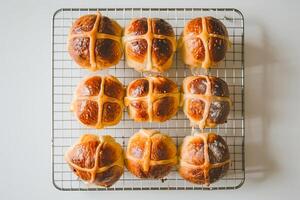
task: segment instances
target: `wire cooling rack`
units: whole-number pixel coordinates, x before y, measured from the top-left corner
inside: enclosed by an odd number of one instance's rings
[[[235,189],[240,187],[245,180],[244,151],[244,87],[244,20],[241,12],[235,9],[177,8],[150,8],[80,9],[63,8],[57,11],[53,17],[52,54],[52,149],[52,173],[54,186],[61,190],[167,190],[202,190]],[[211,69],[210,73],[223,79],[228,83],[233,104],[227,123],[216,128],[205,130],[216,132],[224,137],[229,147],[231,159],[230,169],[225,177],[209,186],[197,185],[187,182],[180,177],[175,169],[163,180],[142,180],[133,176],[126,169],[124,174],[116,184],[109,188],[103,188],[91,185],[87,185],[78,179],[69,168],[64,159],[64,153],[83,133],[110,134],[126,149],[128,138],[141,128],[157,129],[170,135],[178,145],[182,140],[184,136],[191,134],[190,122],[181,110],[170,120],[164,123],[137,123],[130,119],[125,110],[122,121],[118,125],[101,130],[97,130],[83,127],[75,118],[70,108],[74,90],[83,77],[93,74],[110,74],[117,77],[125,85],[142,75],[126,65],[124,58],[114,67],[95,73],[82,69],[73,62],[67,52],[67,42],[68,32],[72,24],[79,16],[95,12],[97,11],[114,19],[123,27],[133,18],[140,17],[158,17],[167,20],[173,27],[178,39],[186,22],[194,17],[203,16],[212,16],[222,21],[227,28],[232,45],[226,55],[226,59],[215,68]],[[191,71],[183,64],[178,53],[175,54],[172,68],[164,74],[180,85],[186,76],[191,75]]]

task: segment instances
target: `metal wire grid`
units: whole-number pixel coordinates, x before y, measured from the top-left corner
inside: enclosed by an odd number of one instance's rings
[[[201,190],[234,189],[239,188],[245,180],[244,151],[244,88],[244,20],[242,15],[237,9],[173,8],[150,8],[80,9],[63,8],[57,11],[53,17],[52,64],[52,165],[53,185],[60,190],[175,190]],[[197,185],[187,182],[180,177],[175,168],[164,180],[142,180],[131,175],[127,170],[118,182],[109,188],[104,188],[86,184],[79,180],[68,167],[63,157],[65,152],[83,133],[110,134],[125,148],[129,137],[141,128],[157,129],[164,133],[168,133],[173,138],[177,145],[181,143],[184,136],[191,134],[190,123],[181,110],[170,120],[164,123],[137,123],[130,119],[125,111],[121,122],[116,126],[106,128],[102,130],[97,130],[84,127],[78,123],[70,109],[70,105],[75,87],[84,77],[91,74],[88,70],[82,69],[75,64],[68,55],[66,43],[69,29],[73,23],[79,16],[90,13],[94,13],[99,10],[103,14],[116,20],[123,27],[128,24],[131,19],[137,17],[158,17],[167,20],[173,27],[178,39],[186,22],[192,18],[200,16],[214,16],[223,22],[227,27],[232,45],[227,53],[224,61],[215,68],[211,69],[210,73],[224,79],[229,85],[233,106],[227,123],[216,128],[205,130],[216,132],[224,137],[229,147],[231,159],[230,168],[226,176],[217,182],[209,186]],[[110,74],[116,76],[125,86],[131,81],[143,75],[128,67],[123,57],[120,63],[110,68],[93,74]],[[175,54],[172,68],[164,74],[180,85],[186,76],[191,75],[191,71],[181,62],[180,54]]]

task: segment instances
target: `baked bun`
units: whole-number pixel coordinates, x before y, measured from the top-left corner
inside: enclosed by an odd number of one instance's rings
[[[125,98],[125,105],[128,106],[129,116],[136,121],[163,122],[168,120],[176,114],[178,109],[180,96],[178,88],[176,84],[171,80],[165,77],[157,76],[155,77],[147,77],[138,79],[133,81],[128,85],[127,90],[127,95]]]
[[[200,76],[191,76],[184,79],[183,84],[183,110],[185,114],[191,122],[192,126],[198,125],[200,129],[207,128],[214,128],[217,124],[221,124],[226,123],[230,110],[231,105],[231,101],[229,97],[229,91],[227,83],[218,77],[210,76],[198,75]]]
[[[182,41],[181,52],[184,63],[192,67],[196,67],[209,68],[215,65],[219,62],[224,59],[228,47],[230,43],[227,30],[223,23],[219,20],[215,18],[211,17],[200,17],[191,20],[185,25],[182,36]]]
[[[172,27],[169,23],[162,19],[156,18],[140,18],[132,20],[125,30],[124,39],[123,37],[126,60],[129,66],[136,69],[138,71],[163,72],[170,68],[172,61],[174,53],[176,50],[176,40],[174,32]]]
[[[72,103],[71,108],[78,120],[84,125],[93,128],[101,129],[107,126],[110,126],[118,124],[122,117],[123,107],[124,107],[123,100],[125,94],[125,90],[121,83],[120,83],[118,79],[112,76],[91,76],[82,81],[78,86],[75,93],[74,99]]]
[[[198,184],[203,184],[208,185],[216,181],[225,175],[229,168],[230,158],[228,147],[224,139],[220,136],[213,133],[200,133],[193,136],[189,136],[185,137],[181,146],[179,150],[179,165],[178,170],[181,177],[190,182]]]
[[[81,179],[87,182],[95,184],[101,186],[108,187],[114,184],[122,176],[124,169],[124,162],[122,150],[121,145],[116,142],[115,139],[108,135],[103,136],[99,136],[91,134],[86,134],[81,136],[77,143],[68,150],[65,155],[65,159],[68,164],[75,174]]]
[[[129,139],[125,159],[126,167],[132,174],[140,178],[150,178],[159,179],[165,177],[177,163],[177,157],[176,146],[170,137],[166,135],[162,134],[158,131],[152,130],[146,130],[142,129],[136,133]]]
[[[119,24],[115,21],[105,16],[102,16],[99,12],[96,14],[86,15],[82,16],[75,21],[69,33],[68,44],[68,50],[70,55],[75,62],[82,67],[88,69],[92,71],[99,70],[115,65],[119,62],[122,56],[122,45],[121,41],[122,29]]]

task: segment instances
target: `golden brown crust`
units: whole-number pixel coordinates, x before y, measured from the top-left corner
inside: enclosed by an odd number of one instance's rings
[[[120,49],[119,48],[119,43],[120,42],[109,39],[97,39],[96,41],[95,52],[96,62],[101,66],[107,66],[116,64],[116,59],[118,62],[120,58],[122,53]]]
[[[162,122],[166,121],[176,114],[178,110],[178,98],[170,97],[163,97],[153,102],[152,109],[152,118],[156,120],[154,121]]]
[[[83,143],[76,144],[69,152],[70,161],[76,165],[82,168],[92,169],[94,167],[95,163],[95,156],[96,150],[99,144],[99,141],[97,140],[93,140],[95,141],[91,141]]]
[[[180,97],[178,88],[176,84],[171,80],[165,77],[158,76],[154,77],[148,77],[135,80],[130,83],[127,88],[127,94],[125,98],[125,105],[128,106],[129,116],[136,121],[148,121],[163,122],[170,119],[172,117],[177,113],[179,105],[179,99]]]
[[[106,187],[109,187],[119,180],[123,173],[123,168],[119,166],[113,166],[105,171],[98,173],[95,176],[94,184]]]
[[[174,36],[175,35],[172,27],[169,23],[162,19],[158,18],[153,18],[151,22],[152,24],[152,31],[154,34],[170,36]]]
[[[192,127],[196,125],[202,129],[208,127],[214,127],[218,124],[226,123],[228,115],[230,111],[231,101],[229,97],[229,90],[226,82],[221,79],[217,77],[211,76],[191,76],[184,79],[183,84],[183,107],[184,112],[191,122]]]
[[[227,47],[228,45],[226,40],[218,38],[210,38],[208,41],[208,43],[209,55],[211,59],[214,63],[218,63],[219,62],[225,58],[226,50],[227,52]]]
[[[176,154],[176,152],[174,152],[174,145],[175,145],[170,137],[165,135],[164,136],[158,135],[160,134],[156,134],[151,136],[151,149],[150,160],[158,161],[163,160],[167,160],[174,157]]]
[[[188,84],[187,86],[188,92],[189,92],[193,94],[205,94],[207,89],[207,78],[203,76],[199,76],[199,77],[194,79],[187,83]]]
[[[177,93],[178,91],[178,87],[171,79],[164,77],[160,76],[156,76],[156,77],[152,79],[153,84],[153,88],[152,92],[155,94],[160,94],[173,93]]]
[[[99,93],[101,89],[101,84],[102,78],[98,76],[95,76],[88,79],[83,83],[82,87],[78,88],[78,90],[77,92],[81,94],[83,96],[97,96]]]
[[[136,122],[140,122],[147,121],[149,120],[148,107],[148,103],[147,101],[139,100],[132,100],[127,106],[129,107],[128,111],[129,109],[130,116],[134,117],[134,119]]]
[[[140,178],[152,178],[157,179],[165,177],[171,170],[173,166],[175,166],[177,162],[176,150],[176,146],[170,137],[153,130],[143,130],[143,129],[133,135],[129,140],[126,153],[126,165],[128,170],[134,175]]]
[[[126,34],[131,35],[145,35],[148,31],[148,27],[147,18],[140,18],[138,19],[132,20],[132,23],[131,21],[130,26],[128,26],[126,30]]]
[[[98,29],[98,33],[103,33],[117,36],[121,36],[122,34],[122,27],[120,30],[120,27],[118,23],[116,21],[109,18],[105,16],[102,16]]]
[[[69,40],[68,50],[70,55],[74,60],[76,63],[80,63],[80,65],[84,67],[88,67],[90,64],[90,39],[87,37],[75,37]]]
[[[91,76],[82,81],[78,86],[75,93],[73,102],[71,108],[78,120],[84,125],[90,127],[99,129],[117,124],[121,120],[123,107],[124,107],[123,100],[125,94],[125,90],[119,80],[112,76]]]
[[[102,119],[103,123],[109,123],[115,121],[118,117],[122,111],[121,106],[117,103],[107,102],[103,104]]]
[[[185,137],[179,151],[179,165],[178,170],[180,175],[185,179],[193,183],[200,184],[204,184],[208,185],[216,181],[225,175],[228,170],[229,166],[229,159],[230,159],[228,147],[224,139],[220,136],[214,133],[203,133],[199,134],[195,134],[194,136],[189,136]]]
[[[122,29],[119,24],[115,21],[107,17],[103,16],[99,13],[92,15],[86,15],[82,16],[76,20],[71,28],[69,35],[68,44],[68,50],[70,55],[75,62],[82,67],[86,68],[93,71],[109,67],[118,63],[122,56],[122,46],[121,41]]]
[[[126,59],[129,66],[134,68],[138,71],[162,72],[167,70],[171,66],[174,53],[176,49],[176,40],[175,35],[173,29],[170,24],[162,19],[154,18],[140,18],[132,20],[125,30],[124,39],[123,39]]]
[[[194,99],[189,99],[185,100],[187,105],[187,115],[191,117],[193,119],[199,121],[203,119],[203,116],[205,108],[205,102],[200,99],[192,98]]]
[[[147,40],[143,39],[136,39],[138,40],[134,40],[131,42],[127,43],[127,52],[126,50],[127,56],[132,58],[138,62],[140,63],[144,63],[147,55],[147,51],[148,47]]]
[[[98,150],[102,152],[97,156],[99,156],[98,161],[98,167],[107,166],[112,164],[118,160],[119,158],[120,150],[119,150],[116,151],[115,147],[116,148],[114,143],[106,142],[108,143],[103,143],[100,148],[100,149]]]
[[[115,77],[112,77],[110,76],[105,78],[104,87],[104,93],[106,96],[118,99],[123,99],[124,95],[125,95],[125,91],[123,86],[122,86],[118,80],[117,82]]]
[[[187,31],[192,33],[197,34],[202,32],[203,28],[202,22],[203,18],[199,17],[200,18],[195,18],[189,21],[185,26],[185,27],[187,30]]]
[[[97,102],[89,100],[80,100],[76,101],[76,107],[75,111],[78,118],[81,122],[87,125],[92,126],[96,125],[98,120],[98,112],[99,108]]]
[[[92,15],[92,14],[90,15],[86,15],[82,16],[77,20],[76,20],[71,28],[71,31],[69,31],[73,34],[83,33],[91,31],[93,29],[96,19],[96,15]]]
[[[163,66],[169,60],[172,55],[174,51],[171,41],[167,39],[153,39],[152,42],[152,62],[159,66]]]
[[[208,33],[215,34],[223,36],[228,36],[228,33],[226,28],[223,23],[219,20],[215,18],[211,17],[206,17],[207,25],[207,29]]]
[[[81,179],[88,182],[101,186],[108,187],[114,184],[120,178],[123,173],[124,164],[123,157],[122,149],[120,144],[116,143],[114,139],[110,136],[104,136],[98,137],[97,135],[89,134],[84,134],[65,154],[65,159],[68,164],[75,174]]]
[[[203,62],[205,58],[205,48],[203,43],[201,39],[199,38],[192,38],[188,40],[185,40],[185,44],[186,48],[191,50],[191,54],[193,55],[194,59],[198,60],[199,62]],[[185,54],[189,53],[190,52],[186,52]]]
[[[133,97],[140,97],[147,96],[149,91],[149,81],[146,79],[138,79],[136,80],[135,80],[130,83],[130,87],[127,88],[129,88],[128,91],[128,95],[132,96]]]
[[[182,42],[181,52],[184,63],[192,67],[198,67],[209,68],[215,65],[219,62],[224,59],[227,49],[229,45],[229,39],[226,27],[224,25],[221,21],[215,18],[211,17],[199,17],[191,20],[185,25],[181,40]]]

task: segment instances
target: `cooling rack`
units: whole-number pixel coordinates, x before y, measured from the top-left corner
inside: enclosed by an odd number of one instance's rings
[[[58,190],[75,191],[80,190],[84,191],[95,190],[184,190],[206,190],[235,189],[240,187],[245,180],[244,147],[245,128],[244,123],[244,18],[240,11],[230,8],[106,8],[79,8],[64,8],[55,12],[53,17],[52,48],[52,176],[54,185]],[[85,76],[93,74],[110,74],[117,77],[125,86],[134,79],[144,76],[126,65],[124,58],[115,66],[96,73],[92,73],[77,66],[70,58],[67,51],[67,39],[69,29],[74,21],[81,15],[92,13],[97,11],[114,19],[123,27],[128,24],[131,19],[137,17],[158,17],[167,20],[173,27],[178,39],[186,22],[194,17],[203,16],[212,16],[222,21],[227,28],[232,45],[226,55],[226,59],[215,68],[211,69],[209,73],[225,80],[228,84],[233,104],[227,123],[216,128],[205,130],[215,132],[223,136],[229,147],[231,159],[230,169],[225,177],[209,186],[191,184],[180,177],[175,169],[163,180],[142,180],[133,176],[126,170],[124,174],[116,184],[109,188],[104,188],[86,184],[78,179],[69,168],[64,159],[64,153],[83,133],[110,134],[126,149],[128,138],[141,128],[157,129],[170,135],[178,145],[186,135],[191,135],[191,130],[189,121],[181,110],[170,120],[164,123],[137,123],[130,119],[125,110],[122,121],[118,125],[101,130],[97,130],[84,127],[78,123],[70,109],[73,93],[77,85]],[[178,53],[175,54],[172,68],[163,74],[180,85],[186,76],[191,75],[191,71],[182,62]]]

